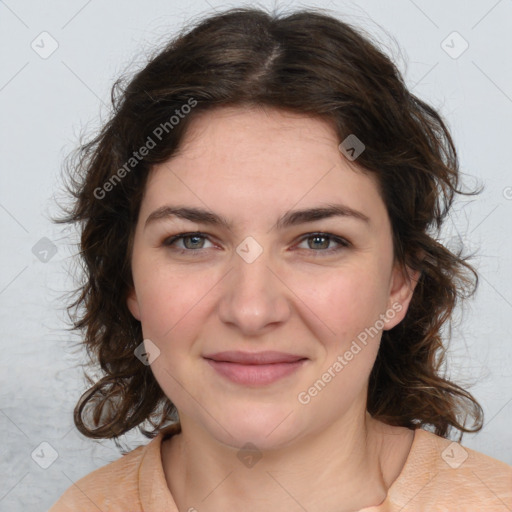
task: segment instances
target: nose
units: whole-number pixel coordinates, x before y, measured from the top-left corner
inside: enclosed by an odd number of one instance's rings
[[[222,282],[223,289],[219,307],[219,316],[222,321],[235,327],[245,336],[256,336],[287,321],[291,313],[291,293],[277,267],[272,262],[267,251],[263,250],[253,261],[242,253],[233,255],[233,268]]]

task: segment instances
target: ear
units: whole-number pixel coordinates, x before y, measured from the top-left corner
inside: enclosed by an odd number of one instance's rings
[[[133,286],[127,297],[127,306],[129,310],[134,317],[136,319],[140,321],[141,319],[140,311],[140,307],[137,298],[136,292],[134,287]]]
[[[419,270],[414,270],[406,266],[405,269],[400,265],[396,263],[393,268],[390,286],[386,317],[384,330],[388,330],[396,326],[402,321],[406,314],[416,286],[421,273]]]

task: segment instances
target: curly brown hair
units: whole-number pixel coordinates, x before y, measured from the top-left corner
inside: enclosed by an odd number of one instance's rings
[[[80,256],[85,277],[69,310],[74,329],[83,332],[85,345],[92,362],[99,363],[102,374],[80,398],[73,414],[79,432],[93,438],[115,438],[136,427],[151,438],[167,423],[177,421],[177,410],[159,387],[150,369],[133,355],[142,338],[141,324],[129,312],[126,299],[133,286],[130,261],[134,230],[149,171],[176,154],[192,118],[205,110],[225,106],[269,106],[323,119],[335,128],[341,142],[352,133],[365,143],[365,150],[357,159],[358,167],[375,175],[391,221],[395,262],[421,272],[405,319],[394,328],[383,332],[380,348],[368,383],[367,410],[374,417],[391,425],[429,429],[446,438],[453,427],[465,433],[481,430],[484,412],[471,394],[442,375],[446,352],[441,332],[459,301],[475,293],[479,275],[460,252],[454,253],[438,241],[441,227],[457,194],[476,194],[459,190],[459,164],[453,140],[439,113],[408,90],[397,67],[364,32],[314,8],[281,15],[256,9],[236,8],[203,19],[179,35],[149,59],[147,65],[128,80],[118,79],[112,89],[113,112],[98,134],[75,150],[66,162],[73,204],[57,222],[77,223],[80,229]],[[186,111],[175,124],[170,118]],[[466,427],[467,418],[473,419],[473,428]]]

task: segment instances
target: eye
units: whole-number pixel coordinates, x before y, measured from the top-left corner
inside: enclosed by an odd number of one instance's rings
[[[308,248],[313,250],[308,252],[328,254],[338,252],[352,245],[346,240],[337,236],[327,233],[319,233],[311,233],[304,236],[301,243],[307,242]],[[334,241],[338,247],[328,248],[328,247]],[[312,243],[308,243],[311,239]]]
[[[171,237],[164,240],[162,245],[167,247],[171,247],[180,253],[200,253],[199,249],[204,249],[204,241],[207,240],[207,236],[202,233],[198,232],[193,232],[191,233],[181,233],[177,235]],[[177,242],[183,242],[185,248],[177,247],[176,245]]]

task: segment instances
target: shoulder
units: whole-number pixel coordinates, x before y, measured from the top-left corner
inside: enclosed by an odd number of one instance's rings
[[[136,507],[141,510],[138,475],[142,460],[155,443],[159,443],[157,437],[145,446],[141,446],[124,455],[120,458],[90,473],[71,485],[48,512],[88,512],[94,510],[110,511],[125,510],[132,510]]]
[[[417,429],[410,453],[402,472],[392,486],[393,501],[406,509],[423,510],[425,505],[436,505],[435,510],[480,511],[503,511],[512,509],[512,466],[482,453],[466,447],[459,443],[444,438],[422,429]]]

